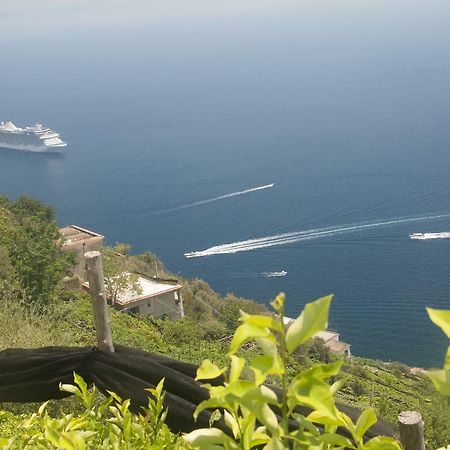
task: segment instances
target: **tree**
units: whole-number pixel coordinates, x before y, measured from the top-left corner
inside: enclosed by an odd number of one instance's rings
[[[59,282],[66,273],[73,262],[73,255],[62,252],[61,247],[62,241],[54,215],[53,209],[36,200],[26,197],[21,197],[15,201],[11,201],[3,195],[0,199],[0,245],[3,249],[2,262],[2,271],[13,269],[15,277],[29,300],[41,306],[48,304],[52,299],[53,294]]]
[[[130,248],[127,244],[117,244],[113,247],[105,247],[102,249],[103,265],[105,281],[105,286],[108,302],[114,305],[119,295],[124,292],[131,291],[136,294],[140,294],[142,290],[139,284],[139,278],[137,274],[131,273],[127,256]]]

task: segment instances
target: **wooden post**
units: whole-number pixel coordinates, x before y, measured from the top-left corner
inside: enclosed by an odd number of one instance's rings
[[[398,417],[400,436],[400,441],[405,450],[425,450],[424,427],[421,414],[419,412],[411,411],[405,411],[400,413]]]
[[[89,251],[84,254],[89,285],[89,291],[91,296],[95,325],[98,349],[107,352],[114,352],[107,304],[104,283],[104,278],[101,254],[99,251]]]

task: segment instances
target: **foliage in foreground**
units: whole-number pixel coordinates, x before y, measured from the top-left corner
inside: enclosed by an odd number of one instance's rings
[[[432,381],[437,391],[446,396],[450,396],[450,345],[447,350],[444,362],[444,367],[440,370],[430,371],[428,375]],[[429,308],[427,308],[428,313],[430,318],[436,325],[440,327],[445,334],[450,338],[450,310],[440,310]]]
[[[143,449],[154,450],[161,449],[177,449],[188,448],[179,436],[172,434],[164,422],[167,414],[163,407],[164,397],[163,388],[164,378],[155,389],[148,389],[149,394],[148,407],[144,409],[140,415],[131,414],[129,400],[122,400],[115,392],[98,405],[95,401],[95,388],[88,390],[84,380],[74,373],[75,385],[60,385],[61,390],[75,394],[83,406],[84,411],[80,415],[67,414],[60,418],[52,418],[47,411],[48,402],[44,403],[38,411],[18,425],[13,437],[0,437],[0,448],[13,450],[26,449],[62,449],[69,450],[124,449],[134,450]],[[2,420],[0,416],[0,427]]]
[[[75,374],[75,386],[63,384],[62,389],[75,395],[82,405],[70,406],[71,414],[60,414],[55,419],[49,412],[49,402],[44,403],[37,412],[23,419],[6,412],[0,414],[0,448],[9,449],[33,448],[88,449],[131,449],[188,448],[192,445],[201,449],[249,449],[257,447],[267,449],[319,449],[323,450],[343,448],[364,449],[400,449],[398,442],[391,438],[377,437],[364,443],[363,435],[377,420],[373,408],[366,409],[355,423],[336,408],[335,395],[346,381],[340,374],[342,361],[306,368],[289,380],[287,370],[294,352],[317,332],[326,328],[331,297],[325,297],[307,305],[302,313],[287,331],[283,325],[284,298],[281,294],[272,304],[278,316],[242,314],[242,323],[233,336],[228,355],[229,367],[220,368],[208,360],[204,360],[196,375],[199,380],[209,380],[221,375],[227,380],[222,386],[204,385],[210,392],[210,399],[200,404],[195,414],[205,409],[215,409],[214,421],[222,417],[229,430],[229,435],[217,428],[200,429],[186,435],[184,440],[172,434],[164,423],[167,412],[164,407],[163,379],[155,389],[149,389],[150,396],[148,405],[139,416],[131,414],[129,400],[123,400],[112,392],[104,401],[96,401],[95,388],[89,392],[84,381]],[[444,370],[430,373],[439,391],[448,392],[448,352]],[[450,314],[446,311],[430,310],[430,318],[448,334],[450,323]],[[261,351],[250,364],[242,357],[242,348],[248,341],[256,341]],[[270,380],[281,386],[282,396],[264,384]],[[349,438],[336,433],[338,426],[348,430]],[[306,415],[298,410],[298,406],[307,407],[312,411]],[[247,376],[250,371],[253,375],[252,380]]]
[[[329,385],[328,380],[338,375],[343,362],[339,361],[331,364],[319,364],[298,374],[289,384],[286,376],[288,356],[318,332],[326,329],[331,296],[325,297],[306,305],[302,313],[287,330],[283,323],[284,309],[284,295],[279,295],[272,304],[278,317],[242,314],[242,323],[235,332],[229,351],[230,366],[221,368],[206,359],[197,371],[197,380],[212,380],[222,374],[227,381],[221,386],[204,385],[210,391],[210,398],[199,405],[194,415],[206,409],[217,409],[217,416],[222,415],[230,434],[214,427],[192,431],[185,437],[188,442],[202,449],[246,450],[259,447],[266,450],[315,448],[320,449],[401,449],[400,445],[394,438],[378,436],[364,443],[364,433],[378,421],[372,407],[364,411],[355,423],[335,406],[335,396],[346,380],[339,380]],[[256,341],[262,353],[248,365],[254,376],[254,381],[243,378],[242,374],[247,365],[246,360],[237,356],[238,349],[251,339]],[[269,377],[276,378],[281,389],[281,396],[277,396],[273,389],[264,384]],[[337,432],[338,426],[349,431],[350,439]],[[298,407],[307,407],[311,412],[306,415],[300,413]]]

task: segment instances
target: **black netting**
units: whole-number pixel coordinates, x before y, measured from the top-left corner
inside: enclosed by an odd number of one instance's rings
[[[187,432],[195,429],[209,426],[210,413],[206,410],[200,414],[196,423],[193,419],[193,412],[198,404],[209,397],[209,393],[195,379],[198,366],[169,358],[157,354],[129,348],[115,344],[115,353],[106,353],[92,348],[48,347],[37,349],[10,349],[0,352],[0,402],[38,402],[66,397],[69,393],[60,391],[59,383],[73,384],[73,372],[80,374],[88,384],[94,383],[103,394],[113,391],[123,398],[131,400],[131,407],[136,413],[148,404],[148,396],[145,389],[155,387],[164,376],[164,388],[166,392],[165,405],[168,409],[167,424],[175,432],[182,431]],[[392,436],[396,434],[395,427],[381,420],[367,432],[367,437],[382,435]],[[342,405],[338,407],[355,421],[361,412],[357,408]],[[220,421],[213,425],[225,429],[224,422]],[[299,413],[308,414],[307,410],[299,407]]]

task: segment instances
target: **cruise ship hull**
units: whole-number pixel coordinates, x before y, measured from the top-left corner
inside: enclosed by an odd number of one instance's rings
[[[66,151],[67,143],[56,145],[50,146],[46,145],[42,145],[38,146],[39,145],[23,144],[24,145],[16,144],[9,144],[0,142],[0,150],[7,149],[17,150],[30,152],[43,153],[62,153]]]

